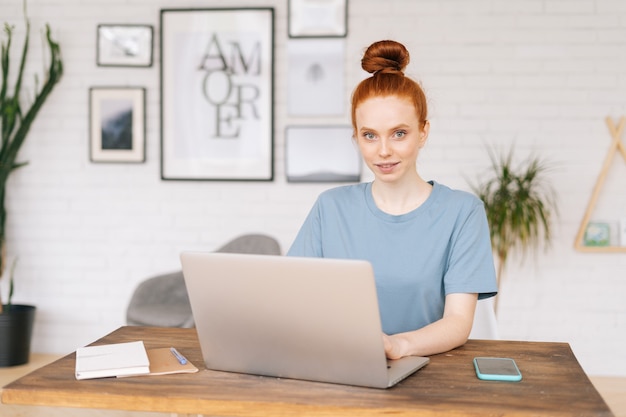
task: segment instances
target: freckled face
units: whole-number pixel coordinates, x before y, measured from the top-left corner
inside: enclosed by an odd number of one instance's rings
[[[355,112],[356,132],[355,137],[361,153],[365,162],[375,176],[376,180],[387,182],[398,182],[417,177],[416,165],[419,151],[425,144],[428,135],[429,123],[425,124],[424,128],[420,130],[420,124],[413,104],[408,100],[394,96],[371,98],[363,102],[357,107]]]

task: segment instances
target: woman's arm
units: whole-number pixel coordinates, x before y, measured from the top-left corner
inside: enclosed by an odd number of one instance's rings
[[[464,344],[467,340],[472,328],[477,299],[477,294],[459,293],[446,295],[443,317],[439,320],[418,330],[392,335],[383,335],[386,355],[390,359],[396,359],[406,356],[427,356],[448,351]]]

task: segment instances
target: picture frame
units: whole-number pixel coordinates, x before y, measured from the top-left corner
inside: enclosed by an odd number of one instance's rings
[[[345,41],[340,39],[300,39],[287,41],[287,60],[288,64],[287,81],[287,112],[289,116],[320,117],[341,116],[345,114],[347,107],[345,91]]]
[[[336,37],[346,37],[348,33],[348,0],[288,0],[288,36],[291,38],[313,38]]]
[[[153,26],[141,24],[99,24],[97,27],[97,47],[96,60],[97,66],[104,67],[151,67],[153,62]]]
[[[145,87],[91,87],[89,91],[90,133],[90,142],[89,150],[91,162],[128,163],[140,163],[145,162],[145,147],[146,143],[145,134],[146,117],[145,110]]]
[[[273,181],[274,174],[274,8],[210,8],[206,9],[162,9],[160,17],[161,39],[161,175],[162,180],[249,181]]]
[[[348,125],[326,126],[287,126],[285,133],[285,170],[288,183],[292,183],[361,182],[362,159],[353,139],[353,127]]]
[[[584,238],[584,246],[600,247],[609,246],[610,244],[610,226],[608,223],[598,222],[590,222],[587,226],[585,231]]]

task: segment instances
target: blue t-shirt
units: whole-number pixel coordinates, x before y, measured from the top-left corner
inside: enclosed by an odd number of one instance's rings
[[[482,200],[469,193],[452,189],[432,181],[433,189],[427,200],[417,209],[403,215],[390,215],[380,210],[374,202],[370,182],[334,188],[321,193],[306,219],[287,255],[294,256],[360,259],[369,261],[374,268],[383,332],[391,334],[415,330],[443,318],[445,295],[452,293],[479,293],[479,299],[495,296],[497,288],[487,220]]]

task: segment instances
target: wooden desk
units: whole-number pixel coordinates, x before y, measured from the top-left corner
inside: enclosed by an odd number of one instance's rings
[[[99,379],[77,381],[74,377],[75,354],[70,354],[7,385],[2,391],[2,403],[17,404],[148,411],[229,416],[377,416],[381,415],[408,416],[613,416],[608,407],[579,365],[568,344],[471,340],[464,346],[447,353],[433,356],[429,365],[391,389],[383,390],[211,371],[204,368],[196,333],[193,329],[122,327],[94,343],[99,344],[143,340],[147,348],[174,346],[202,371],[194,374]],[[476,378],[472,362],[474,356],[498,356],[514,358],[523,374],[523,381],[516,383],[482,381]]]

